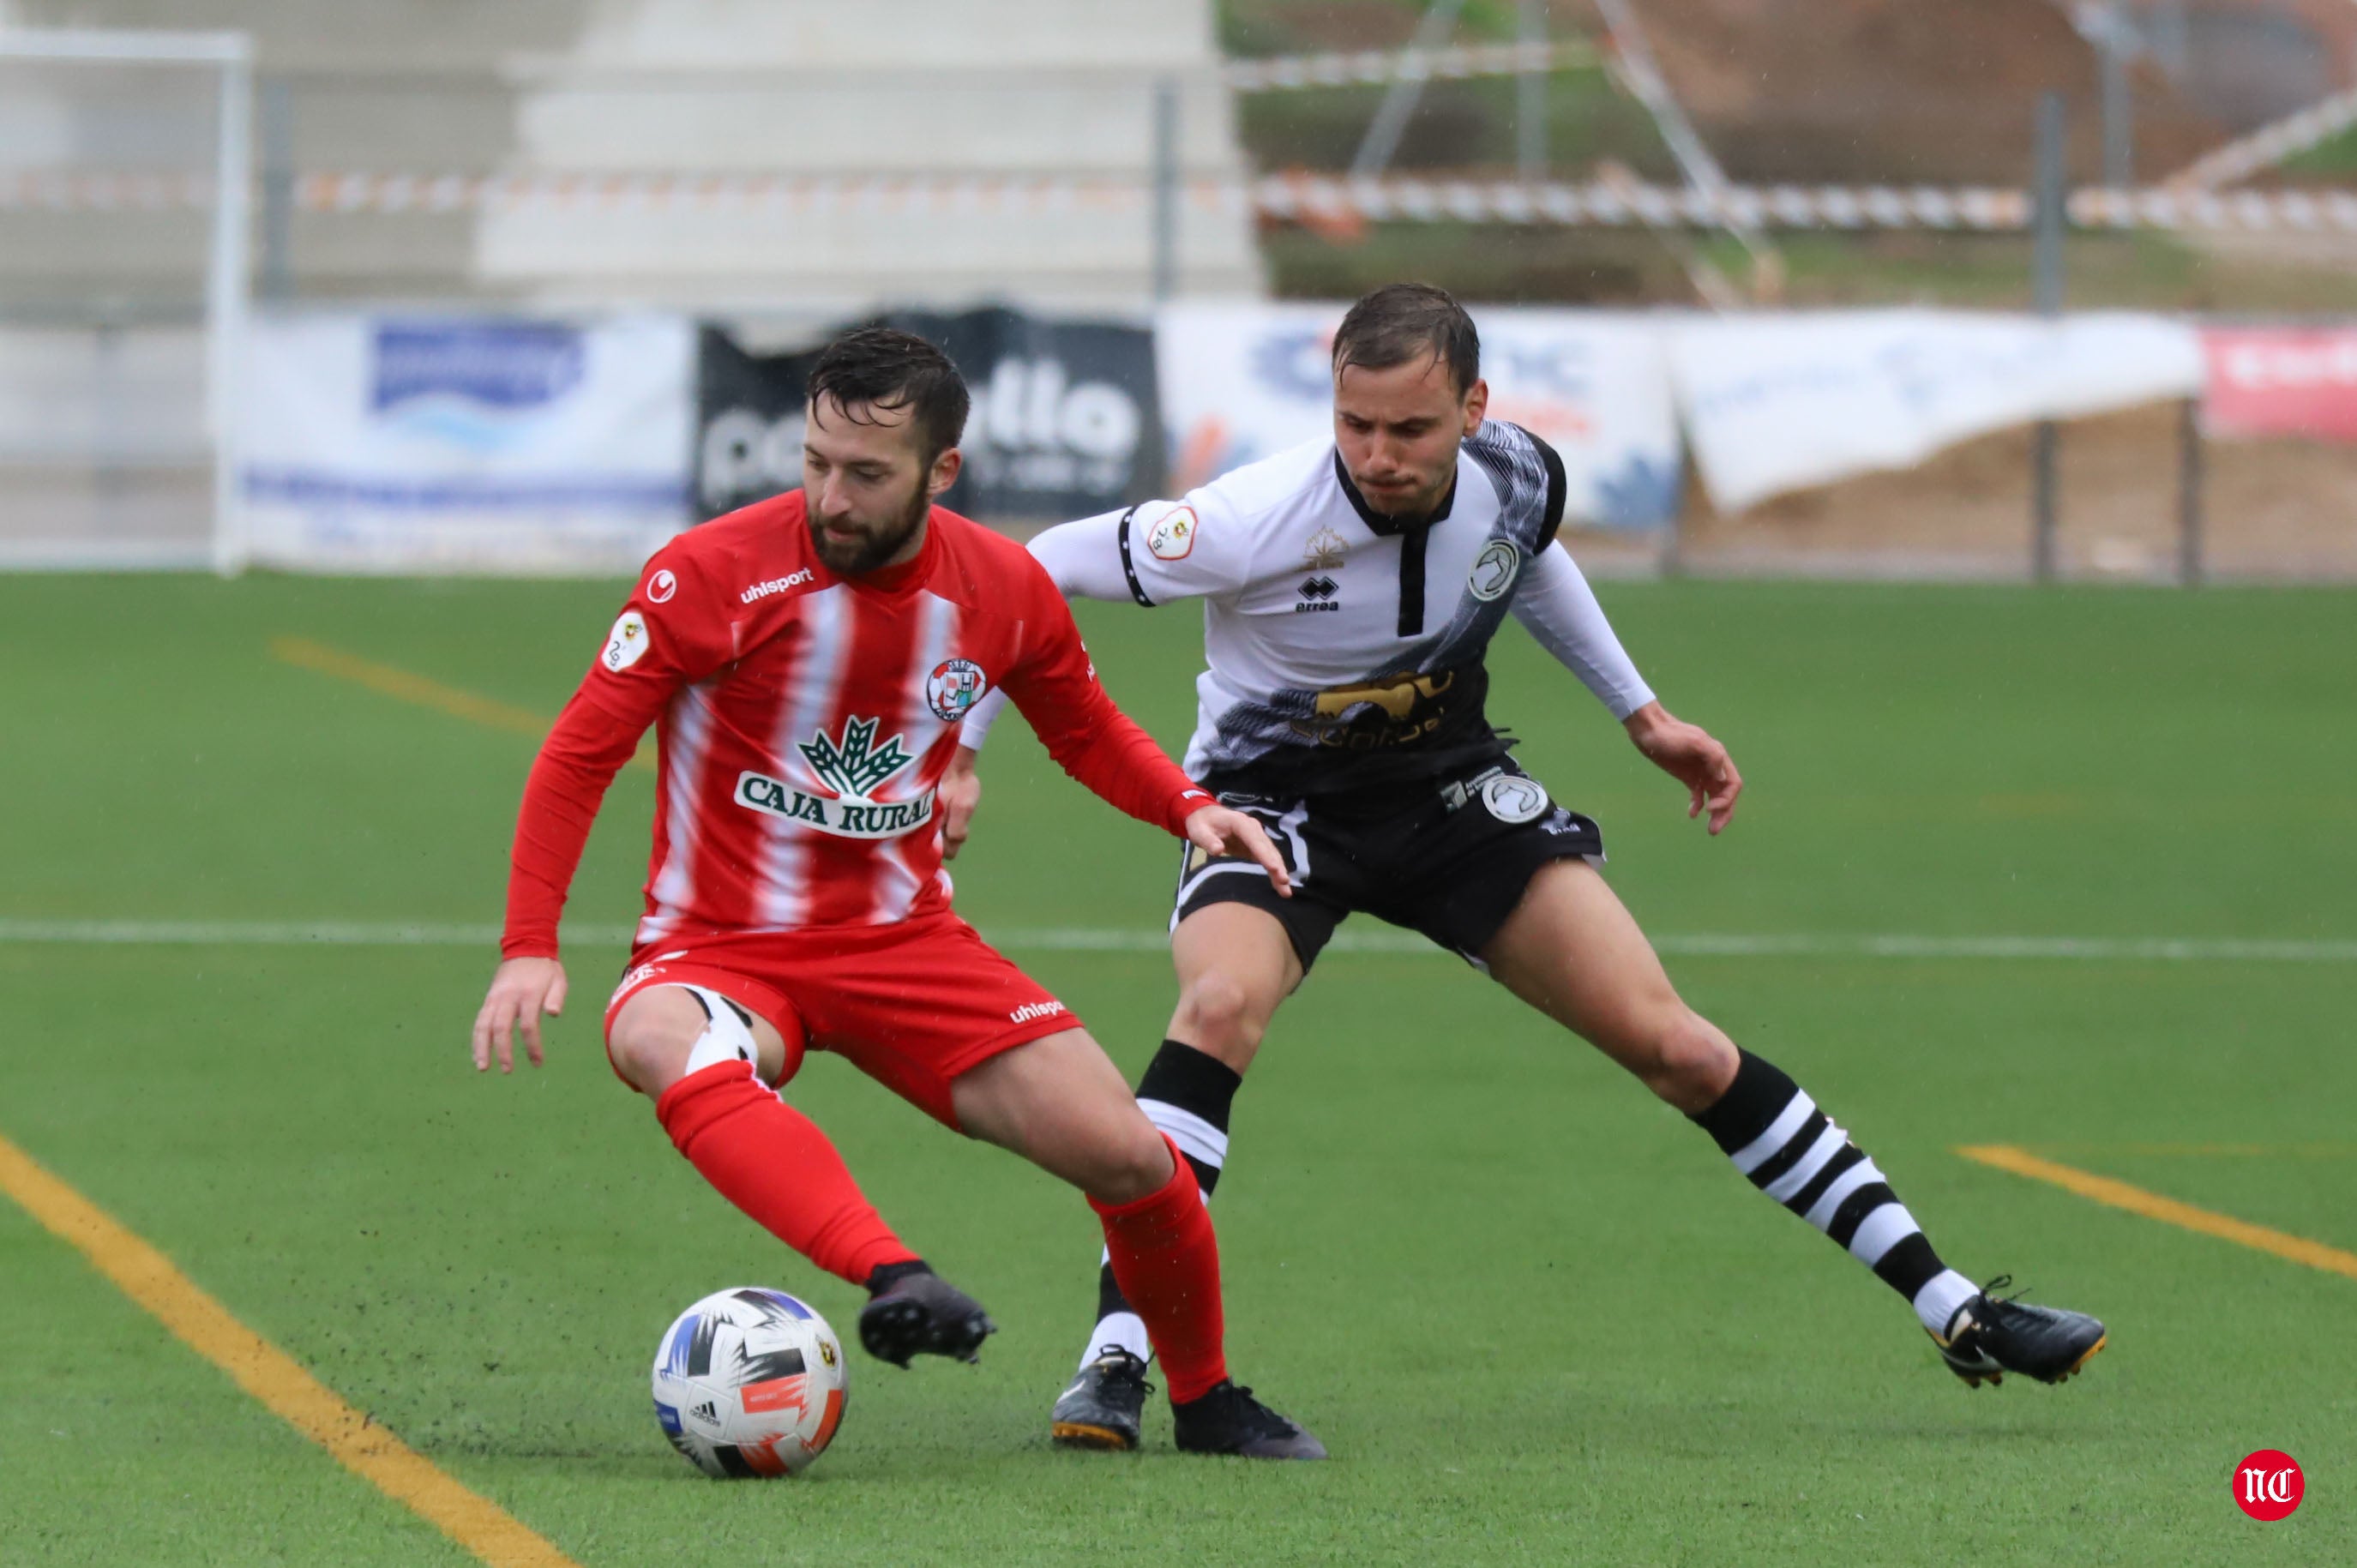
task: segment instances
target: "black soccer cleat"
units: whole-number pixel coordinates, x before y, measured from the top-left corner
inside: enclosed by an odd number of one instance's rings
[[[1196,1401],[1173,1404],[1176,1445],[1183,1452],[1255,1458],[1323,1460],[1329,1453],[1313,1434],[1253,1398],[1252,1391],[1225,1379]]]
[[[1146,1362],[1117,1345],[1103,1347],[1058,1399],[1051,1413],[1051,1438],[1057,1445],[1069,1448],[1126,1452],[1140,1446],[1143,1406],[1154,1386],[1146,1380]]]
[[[2092,1316],[1992,1294],[2012,1283],[2009,1276],[1998,1276],[1956,1312],[1946,1336],[1932,1335],[1946,1365],[1970,1387],[2001,1383],[2003,1373],[2015,1372],[2049,1383],[2061,1383],[2077,1372],[2108,1343],[2105,1326]]]
[[[998,1327],[979,1304],[938,1276],[929,1272],[907,1274],[871,1299],[860,1311],[859,1328],[862,1346],[877,1358],[904,1368],[918,1354],[940,1355],[968,1363],[977,1362],[980,1345]]]

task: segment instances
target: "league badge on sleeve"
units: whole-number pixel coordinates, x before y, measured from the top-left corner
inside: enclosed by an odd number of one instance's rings
[[[988,689],[987,678],[980,666],[968,659],[953,658],[936,666],[927,679],[926,694],[930,709],[945,723],[959,723]]]
[[[1147,536],[1148,552],[1158,561],[1174,562],[1184,559],[1191,553],[1200,523],[1191,507],[1181,505],[1166,513],[1154,524]]]
[[[1477,558],[1469,575],[1469,588],[1474,598],[1486,603],[1498,599],[1511,588],[1519,574],[1523,557],[1511,541],[1496,540],[1489,543]]]
[[[642,617],[637,611],[625,611],[614,625],[600,657],[600,662],[610,672],[619,672],[636,663],[645,654],[650,643],[647,626]]]

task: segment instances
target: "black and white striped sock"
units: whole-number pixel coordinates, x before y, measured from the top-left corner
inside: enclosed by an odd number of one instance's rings
[[[1946,1267],[1872,1160],[1781,1069],[1742,1050],[1737,1076],[1718,1101],[1693,1117],[1753,1185],[1826,1234],[1910,1301],[1924,1326],[1943,1334],[1957,1309],[1978,1292],[1964,1276]]]
[[[1192,1169],[1207,1203],[1219,1181],[1227,1155],[1230,1109],[1242,1076],[1212,1056],[1179,1042],[1166,1039],[1139,1081],[1135,1096],[1151,1122],[1170,1138]],[[1152,1351],[1143,1321],[1131,1308],[1114,1278],[1108,1254],[1101,1254],[1099,1320],[1080,1362],[1084,1368],[1108,1348],[1122,1348],[1144,1359],[1151,1359]]]

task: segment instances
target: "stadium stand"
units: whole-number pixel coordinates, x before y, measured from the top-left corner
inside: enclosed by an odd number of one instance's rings
[[[264,182],[294,169],[552,176],[694,170],[810,177],[1092,177],[1127,188],[1115,211],[978,203],[947,233],[938,214],[897,212],[888,198],[858,211],[727,202],[635,225],[555,203],[433,216],[299,213],[292,220],[291,275],[275,281],[305,296],[498,298],[723,307],[784,297],[826,312],[892,300],[993,298],[1094,307],[1138,305],[1151,286],[1150,213],[1139,196],[1151,172],[1156,81],[1174,82],[1179,103],[1178,163],[1187,178],[1235,179],[1243,170],[1208,0],[1006,0],[983,7],[948,0],[875,0],[855,6],[807,0],[651,0],[625,5],[546,0],[465,7],[407,0],[350,9],[285,0],[31,0],[0,11],[16,25],[237,29],[255,38]],[[1192,208],[1178,224],[1177,281],[1188,291],[1258,293],[1262,281],[1248,214]]]

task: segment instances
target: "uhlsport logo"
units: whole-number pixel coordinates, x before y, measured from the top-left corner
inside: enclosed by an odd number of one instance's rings
[[[608,1005],[619,1001],[630,991],[662,971],[660,962],[651,962],[628,969],[621,976],[610,996]]]
[[[926,693],[929,706],[935,715],[947,723],[958,723],[988,689],[987,678],[979,664],[963,658],[952,658],[936,666],[927,678]]]
[[[750,605],[760,599],[814,581],[814,570],[804,568],[788,575],[758,583],[743,590],[740,596],[740,604]]]
[[[1066,1013],[1067,1009],[1061,1002],[1052,1001],[1027,1004],[1011,1011],[1009,1015],[1010,1022],[1017,1025]]]
[[[675,596],[678,585],[675,574],[668,569],[662,569],[653,574],[647,584],[646,596],[650,603],[660,605],[667,602]]]
[[[2233,1499],[2245,1514],[2257,1520],[2278,1521],[2297,1510],[2304,1496],[2304,1476],[2297,1462],[2288,1454],[2276,1450],[2258,1450],[2245,1456],[2235,1468],[2232,1481]]]

